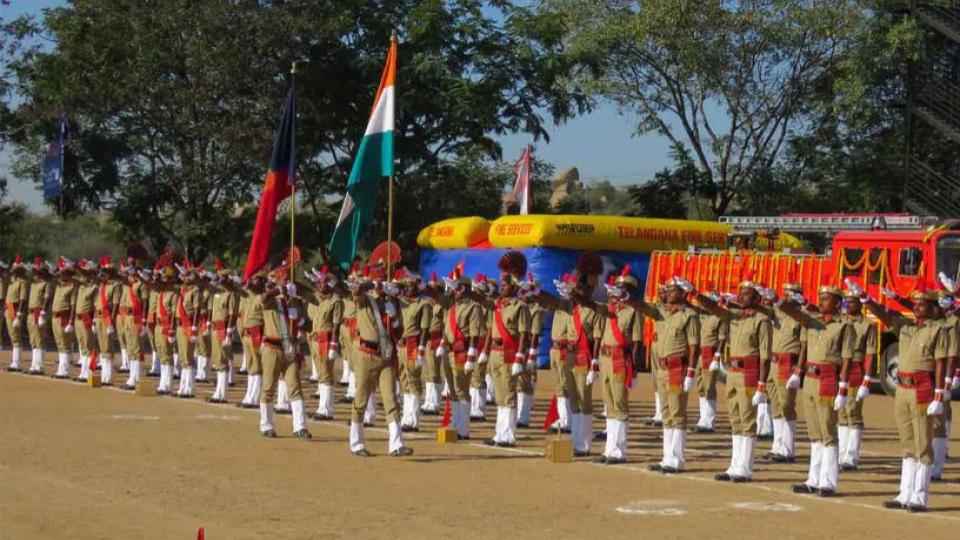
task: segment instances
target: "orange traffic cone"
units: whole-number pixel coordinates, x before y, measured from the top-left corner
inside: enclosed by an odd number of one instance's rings
[[[203,527],[199,527],[198,531],[197,532],[197,540],[205,540],[205,532]]]

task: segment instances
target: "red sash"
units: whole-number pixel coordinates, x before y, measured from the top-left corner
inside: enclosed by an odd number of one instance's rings
[[[454,353],[454,359],[456,364],[461,365],[465,364],[467,360],[465,337],[457,323],[456,310],[456,303],[451,305],[449,313],[448,323],[455,342],[451,345]]]
[[[430,342],[430,346],[432,350],[436,350],[439,346],[442,340],[442,332],[431,332],[429,338]]]
[[[226,321],[215,321],[213,324],[217,337],[217,338],[221,343],[226,337]]]
[[[83,325],[88,331],[93,329],[93,314],[92,310],[87,312],[79,313],[77,316],[81,321]]]
[[[419,338],[415,337],[407,337],[405,345],[407,358],[406,359],[407,363],[411,364],[415,364],[418,354]]]
[[[169,313],[166,309],[164,299],[164,293],[160,292],[158,298],[158,313],[160,317],[160,323],[164,334],[168,336],[172,335],[172,321]]]
[[[107,284],[102,284],[100,287],[99,293],[101,308],[101,321],[107,326],[112,326],[112,314],[106,292]]]
[[[625,376],[625,387],[632,388],[633,372],[632,358],[625,358],[628,344],[619,326],[616,308],[612,304],[609,308],[611,333],[619,346],[614,349],[613,360],[613,371],[618,374],[622,372]]]
[[[792,354],[776,354],[778,371],[777,378],[780,383],[786,383],[792,373],[793,360],[796,356]]]
[[[573,322],[577,336],[577,340],[575,348],[575,365],[583,367],[590,365],[592,358],[592,352],[590,349],[589,341],[582,326],[582,321],[578,306],[573,306]]]
[[[822,404],[827,405],[831,404],[838,393],[838,366],[827,363],[817,363],[815,364],[819,371],[819,397]]]
[[[143,321],[142,310],[142,304],[140,300],[138,295],[136,294],[133,285],[129,289],[129,296],[130,302],[132,306],[133,312],[133,318],[135,323],[138,327],[142,325]]]
[[[502,301],[497,299],[496,308],[494,312],[494,320],[500,334],[500,338],[503,343],[503,354],[505,363],[511,364],[516,362],[516,356],[519,347],[517,342],[509,332],[504,324],[502,316]]]
[[[183,302],[186,291],[186,287],[182,287],[180,294],[178,297],[177,308],[178,316],[180,319],[180,323],[185,335],[190,337],[192,334],[192,330],[193,322],[186,311]]]
[[[714,347],[708,347],[704,346],[706,347],[701,347],[700,351],[701,369],[704,370],[709,370],[709,367],[713,360],[716,351]]]
[[[669,357],[663,360],[666,364],[666,368],[668,375],[668,384],[670,392],[679,392],[682,386],[684,371],[684,358],[679,356]]]
[[[848,369],[848,381],[851,388],[859,387],[862,384],[864,375],[864,365],[862,361],[850,361]]]

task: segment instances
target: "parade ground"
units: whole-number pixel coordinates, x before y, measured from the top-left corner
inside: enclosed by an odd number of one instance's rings
[[[554,465],[542,457],[545,436],[540,428],[550,399],[551,373],[541,370],[533,429],[521,430],[516,449],[493,449],[481,444],[491,434],[492,422],[473,424],[472,441],[451,445],[438,445],[434,436],[440,417],[424,417],[420,433],[408,433],[407,443],[416,453],[407,459],[386,457],[386,432],[381,409],[375,428],[366,431],[373,458],[354,457],[347,449],[347,405],[337,404],[337,422],[309,422],[312,441],[292,439],[289,416],[277,416],[279,439],[266,440],[257,433],[258,411],[204,403],[210,385],[200,385],[197,400],[138,396],[112,388],[91,389],[79,383],[0,372],[0,395],[6,405],[0,412],[0,539],[96,538],[192,539],[203,526],[207,540],[273,538],[518,538],[834,538],[841,529],[845,538],[894,537],[950,538],[960,523],[960,467],[951,459],[944,474],[948,482],[933,484],[927,515],[882,509],[880,503],[896,495],[900,472],[891,398],[874,394],[864,406],[868,427],[860,470],[841,474],[838,497],[826,499],[792,494],[790,486],[805,479],[809,447],[801,441],[797,463],[785,465],[760,461],[770,441],[758,442],[754,481],[736,486],[712,480],[729,462],[729,441],[722,400],[717,434],[688,436],[686,473],[667,477],[647,470],[660,456],[659,430],[639,423],[652,413],[650,374],[641,374],[632,395],[629,464],[618,466],[595,465],[586,460]],[[243,376],[228,396],[233,403],[242,398]],[[304,382],[305,391],[311,395],[316,385]],[[316,408],[315,398],[308,399],[308,411]],[[801,421],[797,440],[805,439]],[[952,453],[960,455],[955,438]],[[594,443],[595,455],[604,443]]]

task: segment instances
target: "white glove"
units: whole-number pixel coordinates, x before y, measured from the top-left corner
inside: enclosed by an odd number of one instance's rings
[[[167,336],[167,340],[168,344],[172,344],[175,342],[175,338],[172,336]]]
[[[598,372],[591,369],[587,374],[586,379],[586,383],[588,386],[593,385],[596,381],[598,377]]]
[[[444,357],[446,353],[446,349],[444,348],[443,344],[442,344],[437,347],[437,348],[435,352],[436,358],[440,358]]]
[[[146,326],[142,326],[139,334],[142,338],[143,337],[148,335],[148,330]]]
[[[754,407],[766,402],[765,383],[759,383],[757,389],[752,398],[751,402]]]
[[[938,277],[941,283],[948,291],[952,292],[956,291],[957,285],[955,281],[947,276],[944,272],[938,272]]]
[[[960,375],[959,375],[955,373],[951,381],[951,389],[954,390],[960,388]]]
[[[530,358],[534,358],[537,356],[537,352],[538,352],[536,348],[529,348],[528,350],[527,357]]]
[[[708,371],[714,372],[719,371],[721,367],[721,361],[722,357],[721,353],[718,351],[714,354],[713,358],[708,367]]]
[[[189,337],[189,341],[194,344],[197,340],[197,336],[194,334]]]
[[[536,370],[536,363],[533,359],[529,359],[526,361],[526,365],[525,367],[527,371],[532,372]]]
[[[235,328],[233,327],[228,327],[226,330],[226,336],[231,337],[229,336],[233,336],[235,332]]]
[[[12,325],[14,328],[19,327],[20,324],[19,315],[12,320]]]
[[[870,382],[870,378],[865,376],[863,382],[858,389],[856,397],[856,401],[862,401],[870,395],[870,390],[869,386]]]
[[[681,277],[675,275],[674,281],[684,292],[688,294],[693,292],[694,288],[692,283]]]
[[[476,348],[474,347],[470,347],[467,352],[467,357],[473,359],[471,358],[475,358],[478,356],[478,352]]]
[[[511,376],[516,376],[520,375],[523,371],[524,367],[522,361],[515,361],[511,366]]]
[[[64,332],[70,334],[68,333],[73,333],[73,331],[74,329],[72,324],[67,324],[64,328]]]
[[[336,348],[334,347],[330,347],[328,348],[327,359],[330,360],[334,360],[337,358],[338,352]]]
[[[415,366],[419,368],[423,366],[424,362],[424,357],[422,353],[419,353],[416,357],[415,362]]]
[[[802,307],[804,307],[809,303],[807,299],[800,293],[794,292],[790,292],[789,295],[790,299],[798,304]]]
[[[297,295],[297,288],[295,283],[291,282],[288,282],[285,287],[286,295],[290,297],[293,297]]]
[[[488,354],[485,352],[483,352],[479,354],[478,359],[478,363],[480,364],[484,364],[488,362],[489,358]]]
[[[473,361],[469,360],[465,362],[464,366],[464,370],[466,373],[470,373],[474,371],[475,367],[475,363]]]
[[[774,301],[777,299],[777,295],[775,291],[764,287],[765,288],[758,288],[760,293],[762,297],[770,301]]]
[[[954,307],[954,301],[953,297],[949,296],[945,296],[938,299],[938,305],[943,309],[948,311]]]
[[[347,282],[346,283],[346,287],[351,291],[356,291],[359,287],[359,283],[358,283],[354,281],[349,281]]]
[[[936,399],[928,405],[927,412],[927,416],[938,416],[943,414],[944,409],[943,402],[938,399]],[[938,397],[942,395],[942,390],[938,389],[936,393]]]
[[[299,313],[297,308],[295,307],[288,307],[287,310],[287,315],[290,320],[296,321],[299,317]]]
[[[520,365],[521,371],[521,373],[525,364],[525,357],[522,352],[517,352],[515,355],[514,363]]]
[[[881,289],[881,293],[886,297],[890,299],[894,299],[897,297],[897,293],[895,291],[885,288],[887,287],[882,287]]]
[[[694,385],[695,385],[694,370],[691,368],[687,370],[687,375],[683,381],[683,391],[686,393],[693,389]]]
[[[846,407],[847,401],[847,396],[842,394],[838,394],[835,398],[834,403],[834,410],[839,411]]]
[[[46,318],[42,315],[41,314],[38,318],[38,319],[37,323],[39,327],[42,327],[46,325]]]
[[[114,334],[115,334],[115,328],[113,325],[109,325],[107,329],[107,333],[111,335]]]
[[[790,389],[796,390],[800,388],[801,384],[801,377],[796,373],[792,373],[788,379],[786,385]]]
[[[225,347],[229,347],[232,343],[231,337],[230,337],[228,333],[223,340],[221,344]]]

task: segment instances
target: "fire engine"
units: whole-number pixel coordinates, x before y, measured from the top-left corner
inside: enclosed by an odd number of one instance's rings
[[[840,286],[848,279],[858,284],[880,303],[910,316],[908,309],[883,295],[881,289],[886,288],[906,297],[920,283],[929,288],[940,287],[938,276],[941,272],[955,281],[960,273],[960,221],[941,222],[936,219],[905,214],[789,214],[775,217],[725,216],[719,220],[732,226],[731,247],[726,250],[659,251],[652,253],[644,295],[650,300],[655,296],[658,284],[674,275],[682,275],[694,282],[699,289],[714,288],[722,292],[736,293],[737,286],[749,270],[756,279],[781,294],[784,281],[800,282],[808,299],[815,301],[820,286],[828,282]],[[745,248],[744,239],[760,236],[775,236],[781,232],[824,235],[830,239],[823,253],[774,252]],[[881,386],[890,395],[895,389],[898,358],[895,335],[883,332],[876,351]]]

